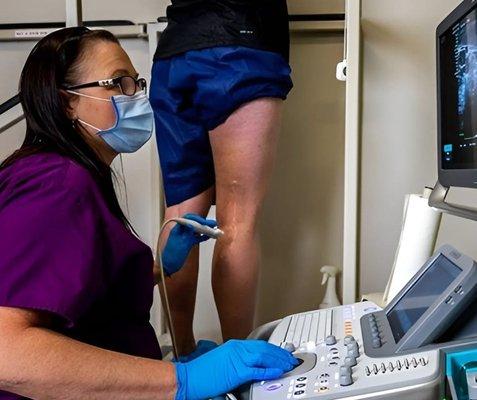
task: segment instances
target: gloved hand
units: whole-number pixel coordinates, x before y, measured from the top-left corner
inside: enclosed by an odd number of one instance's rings
[[[166,244],[162,252],[162,259],[164,270],[167,275],[171,275],[179,271],[183,266],[192,248],[196,245],[209,239],[208,236],[195,233],[193,229],[190,227],[178,224],[171,230]],[[185,214],[183,217],[211,227],[216,227],[218,223],[214,220],[208,220],[198,215],[192,214]]]
[[[196,349],[191,353],[184,356],[180,356],[178,357],[178,361],[183,363],[191,361],[208,352],[218,347],[217,343],[214,342],[209,340],[199,340]]]
[[[208,399],[229,392],[243,384],[253,381],[272,380],[278,378],[298,365],[298,360],[287,351],[264,341],[252,340],[232,340],[188,363],[176,363],[176,371],[178,388],[175,400],[197,400]]]

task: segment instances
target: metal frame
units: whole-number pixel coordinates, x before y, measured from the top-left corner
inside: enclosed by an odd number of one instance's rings
[[[156,141],[153,141],[150,147],[150,157],[151,165],[157,165],[158,167],[153,169],[151,187],[152,193],[156,195],[152,198],[153,204],[152,203],[153,217],[155,221],[162,221],[164,216],[163,213],[164,208],[162,184],[162,180],[159,165],[158,150]],[[160,34],[165,30],[168,23],[164,22],[152,23],[147,25],[147,31],[149,43],[149,57],[150,65],[152,65]],[[151,234],[153,238],[157,238],[159,234],[160,224],[156,226],[153,224],[152,230]],[[153,251],[158,251],[155,247]]]
[[[289,24],[291,33],[292,32],[344,32],[345,26],[345,22],[338,20],[333,20],[301,21],[295,21],[291,20]]]
[[[25,41],[36,41],[57,30],[63,28],[51,27],[53,28],[24,29],[26,28],[12,29],[4,29],[0,30],[0,42]],[[146,29],[146,24],[135,24],[133,25],[106,25],[90,27],[88,29],[105,29],[113,33],[118,38],[147,38]]]
[[[361,91],[361,0],[346,0],[346,39],[347,47],[346,52],[347,68],[346,91],[345,152],[344,213],[343,240],[343,272],[342,283],[344,304],[354,303],[357,299],[358,291],[359,223],[359,187],[360,165],[360,113]]]
[[[14,126],[23,120],[25,117],[23,113],[16,114],[18,115],[14,115],[8,118],[6,122],[2,125],[0,125],[0,134],[1,134],[10,128]]]
[[[66,27],[74,27],[83,25],[82,14],[82,0],[66,0]]]
[[[152,204],[151,208],[152,212],[152,219],[159,222],[156,224],[151,224],[151,237],[153,241],[152,245],[154,254],[157,254],[157,243],[153,239],[159,237],[160,227],[164,217],[164,197],[162,187],[162,176],[160,170],[159,158],[156,140],[153,140],[149,146],[149,152],[150,164],[158,167],[153,168],[151,174],[151,182]],[[149,62],[152,67],[155,52],[157,47],[160,34],[165,30],[168,22],[161,22],[157,23],[151,23],[147,25],[147,31],[149,47]],[[168,339],[163,335],[166,333],[166,325],[165,316],[162,307],[154,303],[158,306],[151,312],[153,322],[158,330],[158,335],[162,335],[162,342]]]
[[[470,207],[446,202],[446,198],[451,188],[443,186],[438,180],[430,196],[429,201],[429,206],[430,206],[450,215],[459,217],[475,221],[477,221],[477,208]]]

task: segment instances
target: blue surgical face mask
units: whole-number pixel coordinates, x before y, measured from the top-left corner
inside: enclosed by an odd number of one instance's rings
[[[143,91],[132,96],[122,95],[117,95],[107,99],[96,97],[73,91],[68,92],[92,99],[111,102],[114,108],[116,116],[116,122],[114,126],[109,129],[105,130],[100,129],[80,119],[77,120],[81,123],[97,131],[99,136],[117,153],[132,153],[138,150],[151,138],[154,124],[154,117],[152,108],[146,94]]]

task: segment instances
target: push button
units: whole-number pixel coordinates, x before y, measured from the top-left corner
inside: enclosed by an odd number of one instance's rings
[[[347,335],[344,339],[344,341],[343,339],[345,345],[348,345],[352,343],[356,343],[355,338],[351,335]]]
[[[353,384],[354,383],[353,380],[352,376],[347,374],[348,375],[341,375],[340,378],[340,385],[343,386],[349,386]]]
[[[283,385],[280,383],[273,383],[275,384],[271,384],[267,386],[266,385],[266,390],[269,391],[274,391],[280,389]]]
[[[348,347],[348,356],[355,357],[353,358],[358,358],[360,354],[358,348],[354,347]]]
[[[283,347],[283,348],[291,353],[295,352],[296,348],[294,344],[295,343],[290,342],[286,342]]]
[[[382,343],[380,338],[378,337],[374,337],[372,343],[372,347],[376,349],[382,347]]]
[[[330,335],[326,337],[325,341],[326,345],[331,346],[336,344],[337,342],[336,337],[334,335]]]
[[[345,366],[352,367],[356,366],[357,364],[356,358],[351,356],[349,356],[345,358],[344,363]]]
[[[350,375],[352,372],[351,367],[349,366],[344,365],[340,367],[340,375]]]

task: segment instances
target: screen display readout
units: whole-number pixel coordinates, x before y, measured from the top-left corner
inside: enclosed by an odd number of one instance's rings
[[[439,63],[441,134],[441,157],[443,169],[477,169],[477,10],[474,9],[439,37]]]
[[[453,281],[458,277],[462,270],[444,256],[440,255],[436,259],[405,294],[404,296],[400,298],[397,304],[387,312],[387,317],[396,342],[397,344],[409,330],[429,308],[442,294]]]

